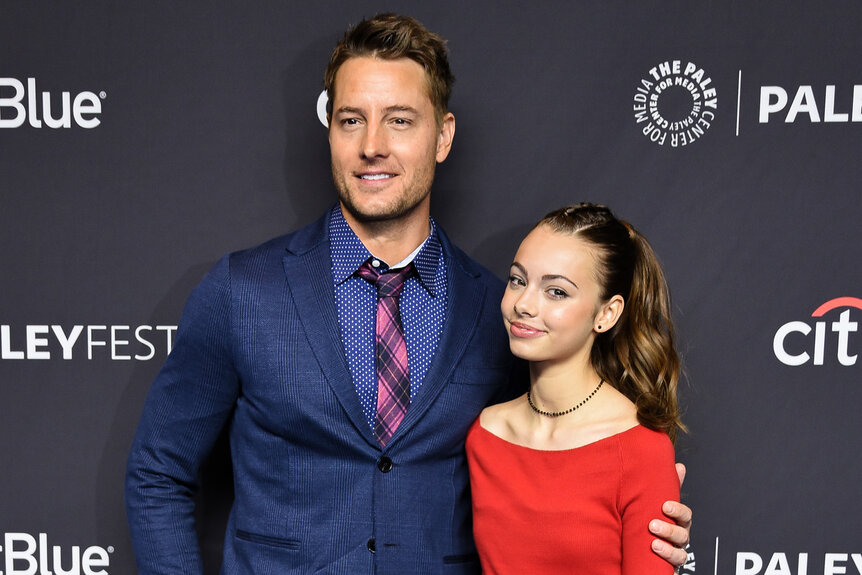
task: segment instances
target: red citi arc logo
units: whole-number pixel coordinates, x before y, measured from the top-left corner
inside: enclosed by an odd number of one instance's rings
[[[842,366],[852,366],[856,364],[858,355],[850,352],[858,341],[851,341],[851,334],[858,332],[858,322],[851,321],[851,308],[862,309],[862,299],[853,297],[840,297],[828,301],[819,306],[812,314],[811,318],[822,318],[831,311],[842,308],[848,308],[841,312],[837,320],[830,322],[823,320],[811,322],[791,321],[779,327],[773,339],[773,350],[777,359],[788,366],[800,366],[805,364],[822,365],[828,349],[830,354],[834,352],[838,361]],[[828,338],[828,333],[835,334]]]

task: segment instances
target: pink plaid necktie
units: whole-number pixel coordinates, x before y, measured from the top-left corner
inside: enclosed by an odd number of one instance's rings
[[[374,433],[380,445],[385,446],[403,419],[410,404],[410,388],[408,358],[399,308],[399,298],[405,281],[413,271],[412,263],[400,270],[381,273],[367,261],[358,269],[357,274],[364,279],[376,285],[378,298],[376,317],[376,359],[378,386],[377,397],[377,412]]]

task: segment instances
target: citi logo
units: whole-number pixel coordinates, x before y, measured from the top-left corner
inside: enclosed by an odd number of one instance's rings
[[[110,575],[107,570],[110,566],[110,556],[114,551],[113,547],[90,546],[83,550],[77,545],[65,549],[58,545],[49,546],[47,534],[41,532],[37,538],[27,533],[5,533],[0,551],[5,555],[2,563],[4,570],[0,571],[0,575]]]
[[[81,128],[90,129],[98,127],[101,122],[99,117],[102,112],[102,100],[107,96],[103,91],[98,95],[89,91],[80,92],[73,97],[70,92],[65,91],[57,95],[46,91],[41,93],[41,99],[37,90],[35,78],[28,78],[26,86],[20,80],[13,78],[0,78],[0,128],[18,128],[29,122],[30,127],[37,128],[47,127],[55,129],[64,128],[71,128],[73,124]]]
[[[800,366],[810,362],[814,365],[823,365],[827,353],[834,353],[839,363],[844,366],[856,365],[858,354],[851,354],[851,349],[859,346],[858,338],[851,342],[851,334],[858,332],[858,322],[851,320],[851,308],[862,309],[862,299],[851,297],[840,297],[828,301],[818,307],[812,314],[813,321],[791,321],[779,327],[773,339],[773,350],[777,359],[787,366]],[[837,319],[830,322],[824,317],[829,313],[840,308],[848,308],[841,312]]]

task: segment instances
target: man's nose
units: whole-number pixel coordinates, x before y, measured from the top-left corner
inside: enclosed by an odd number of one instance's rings
[[[365,132],[362,149],[362,155],[366,158],[385,157],[388,153],[388,139],[385,128],[375,125],[369,124]]]

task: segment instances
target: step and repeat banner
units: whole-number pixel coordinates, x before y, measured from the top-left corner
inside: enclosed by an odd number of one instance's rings
[[[323,72],[331,48],[349,24],[384,10],[411,14],[448,40],[456,82],[450,108],[458,120],[454,148],[435,180],[431,211],[460,247],[501,276],[531,223],[551,209],[581,200],[607,204],[650,238],[669,276],[685,371],[681,397],[690,431],[677,445],[678,459],[689,466],[682,497],[696,512],[686,574],[862,574],[862,465],[859,454],[862,355],[862,5],[857,2],[363,2],[69,2],[12,0],[0,9],[0,508],[0,571],[8,575],[61,573],[123,575],[135,572],[123,505],[124,462],[148,387],[171,348],[183,302],[205,272],[225,252],[247,247],[310,222],[334,202],[326,131],[319,117]],[[221,445],[203,471],[197,523],[209,571],[217,574],[231,487],[229,455]]]

